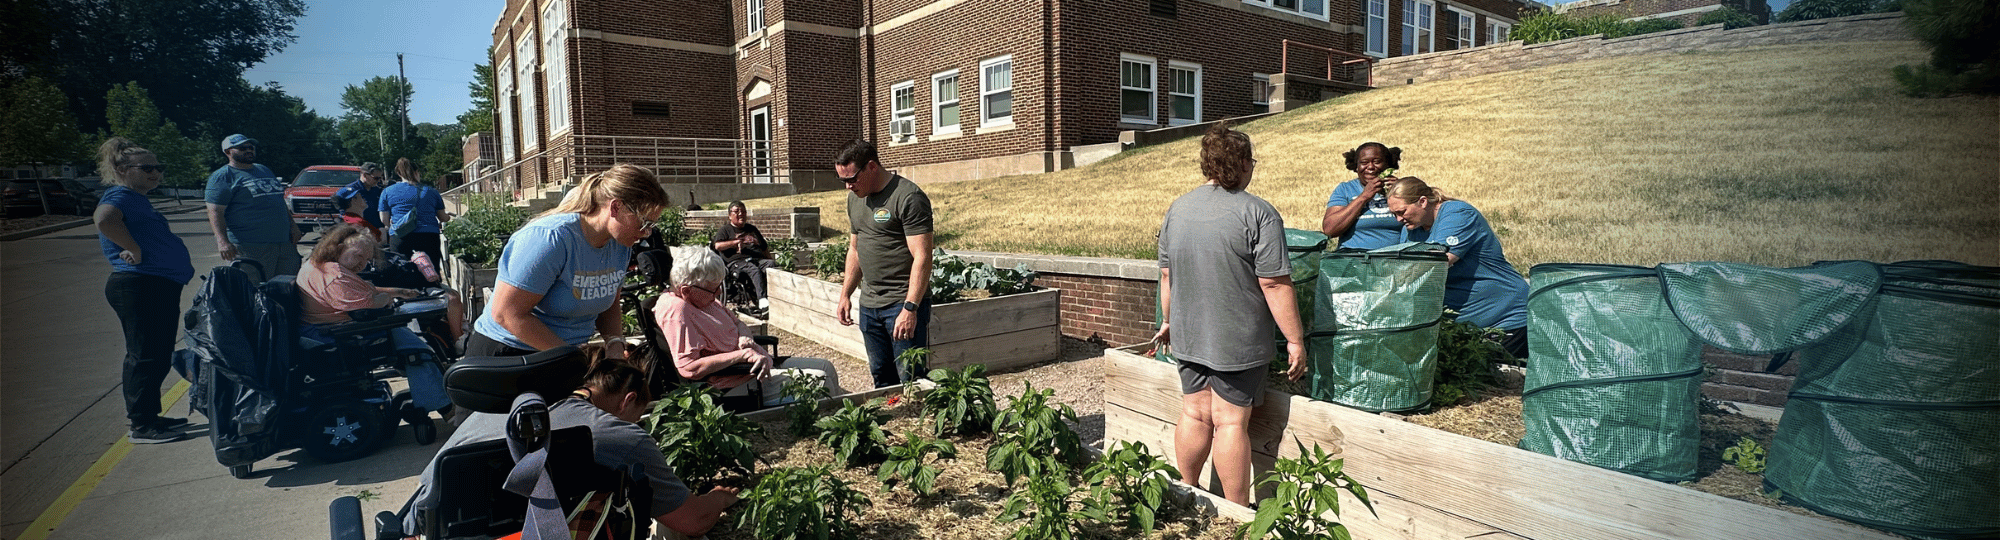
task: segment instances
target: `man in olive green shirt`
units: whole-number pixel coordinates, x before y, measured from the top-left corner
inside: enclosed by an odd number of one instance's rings
[[[930,308],[925,298],[932,269],[932,213],[929,199],[914,182],[883,170],[874,143],[855,139],[836,155],[835,171],[850,192],[847,211],[851,229],[838,312],[839,323],[850,326],[857,323],[850,314],[850,298],[857,289],[861,289],[859,320],[876,388],[901,384],[923,372],[922,365],[902,373],[894,359],[908,349],[928,346],[927,330]]]

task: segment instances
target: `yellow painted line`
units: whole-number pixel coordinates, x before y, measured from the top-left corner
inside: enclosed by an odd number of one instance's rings
[[[45,540],[120,462],[129,454],[133,447],[128,435],[119,439],[77,480],[43,512],[17,540]],[[183,379],[162,396],[162,411],[166,411],[186,393],[191,384]]]

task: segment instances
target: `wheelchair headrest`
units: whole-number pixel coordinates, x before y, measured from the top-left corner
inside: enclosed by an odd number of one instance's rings
[[[633,263],[638,274],[645,278],[644,283],[629,284],[624,287],[626,291],[631,291],[662,284],[668,282],[673,264],[671,253],[665,249],[651,249],[635,251],[633,255]]]
[[[476,412],[507,414],[515,397],[526,392],[538,393],[550,403],[562,398],[580,386],[589,367],[587,358],[576,346],[566,346],[522,356],[504,357],[467,357],[452,365],[445,374],[445,385],[453,403]]]

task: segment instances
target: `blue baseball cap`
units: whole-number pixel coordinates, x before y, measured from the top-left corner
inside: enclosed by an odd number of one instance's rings
[[[257,140],[241,134],[232,134],[222,140],[221,145],[221,150],[225,152],[230,149],[245,145],[258,145]]]

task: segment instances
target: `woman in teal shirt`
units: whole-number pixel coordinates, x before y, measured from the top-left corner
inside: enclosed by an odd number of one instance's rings
[[[160,388],[169,370],[178,328],[181,292],[194,273],[188,249],[144,194],[160,184],[165,169],[154,153],[123,137],[113,137],[100,145],[100,172],[111,186],[101,197],[93,215],[103,254],[113,268],[105,288],[106,299],[119,318],[125,339],[122,384],[130,428],[129,439],[135,443],[160,443],[178,440],[185,435],[180,430],[186,419],[162,417]]]
[[[1438,243],[1447,246],[1449,264],[1444,301],[1445,307],[1459,312],[1458,320],[1483,328],[1500,328],[1508,334],[1502,343],[1515,358],[1526,358],[1526,302],[1529,290],[1527,280],[1507,261],[1499,239],[1488,222],[1478,210],[1466,202],[1450,198],[1419,178],[1401,178],[1387,190],[1387,208],[1409,231],[1409,241]]]

